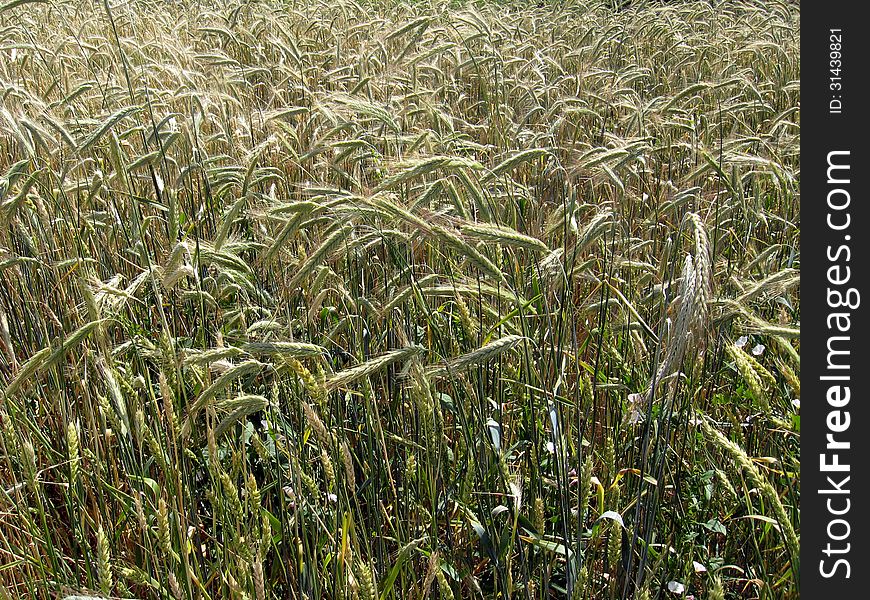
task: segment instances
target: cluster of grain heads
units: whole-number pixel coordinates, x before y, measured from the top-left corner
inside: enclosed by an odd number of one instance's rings
[[[799,376],[799,8],[790,2],[670,3],[584,1],[564,4],[321,1],[108,2],[8,2],[0,8],[0,552],[12,567],[0,569],[0,587],[13,597],[101,596],[191,599],[502,597],[646,598],[670,594],[668,582],[684,582],[686,595],[789,597],[798,573],[788,562],[798,538]],[[734,566],[702,576],[691,570],[694,563]]]
[[[789,556],[791,567],[795,574],[799,573],[799,539],[791,520],[777,492],[768,480],[762,473],[745,451],[725,436],[712,425],[707,418],[701,417],[699,422],[702,432],[709,442],[715,446],[730,460],[737,471],[744,473],[747,478],[760,495],[766,500],[775,516]]]

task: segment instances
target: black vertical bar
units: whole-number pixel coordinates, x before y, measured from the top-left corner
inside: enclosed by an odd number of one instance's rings
[[[801,545],[801,595],[806,598],[866,598],[868,570],[867,556],[868,538],[867,518],[870,496],[865,480],[870,462],[868,402],[863,376],[868,374],[864,349],[868,343],[865,300],[870,300],[866,283],[870,220],[866,211],[868,167],[866,127],[870,96],[867,91],[868,32],[862,17],[862,3],[840,2],[807,2],[802,8],[801,55],[801,214],[803,227],[801,245],[802,392]]]

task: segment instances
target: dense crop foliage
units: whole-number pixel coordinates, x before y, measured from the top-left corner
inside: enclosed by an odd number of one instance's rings
[[[613,598],[788,598],[797,596],[799,525],[799,13],[796,4],[773,2],[675,2],[454,3],[333,0],[179,2],[63,0],[9,3],[0,13],[0,576],[7,599],[80,595],[170,599]]]

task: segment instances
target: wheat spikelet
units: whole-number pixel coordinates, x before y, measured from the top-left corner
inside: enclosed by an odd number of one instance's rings
[[[251,324],[247,329],[245,333],[249,336],[256,333],[269,333],[282,331],[285,327],[281,322],[268,319],[263,319]]]
[[[607,558],[611,573],[615,577],[617,574],[620,563],[622,535],[622,528],[617,522],[613,521],[610,525],[609,529],[607,549]],[[613,579],[614,584],[617,581]]]
[[[576,583],[575,581],[572,596],[572,600],[579,600],[584,598],[589,580],[589,572],[588,567],[584,564],[577,575]]]
[[[366,377],[385,368],[394,363],[406,360],[419,354],[422,350],[420,347],[408,347],[391,351],[379,357],[367,361],[349,369],[339,372],[326,379],[326,387],[330,390],[345,386],[363,377]]]
[[[278,233],[262,256],[262,263],[270,263],[281,250],[285,249],[288,238],[298,231],[308,217],[322,212],[325,208],[313,202],[299,202],[292,205],[294,210],[303,209],[302,211],[295,214],[289,219],[283,221],[284,225]],[[280,210],[280,206],[272,211],[276,213]]]
[[[484,220],[491,220],[494,218],[489,206],[488,202],[483,191],[476,181],[470,177],[469,173],[464,169],[453,169],[453,176],[459,180],[473,202],[472,208],[479,212],[481,216]],[[448,181],[447,186],[448,193],[453,199],[459,213],[466,220],[470,218],[471,214],[453,181]]]
[[[475,161],[457,157],[443,156],[434,156],[425,158],[408,161],[400,166],[400,172],[387,179],[374,189],[375,193],[394,188],[438,169],[457,169],[464,168],[476,170],[483,170],[484,166]]]
[[[764,384],[766,386],[771,389],[776,387],[776,380],[772,374],[753,356],[741,348],[737,348],[756,372]]]
[[[197,399],[190,408],[182,427],[182,435],[186,438],[190,433],[193,421],[199,412],[208,405],[210,400],[218,394],[228,388],[237,378],[248,376],[260,372],[266,365],[257,361],[252,359],[232,366],[218,378],[209,386],[202,391]]]
[[[12,367],[13,372],[18,370],[19,366],[15,355],[14,348],[12,344],[6,311],[0,306],[0,341],[2,341],[4,351],[5,351],[9,365]]]
[[[615,478],[615,474],[617,466],[616,448],[612,435],[607,435],[605,440],[603,452],[604,480],[608,483],[613,482]]]
[[[529,149],[523,150],[514,153],[496,166],[485,176],[484,181],[488,181],[496,178],[512,170],[524,162],[532,161],[545,156],[549,156],[551,153],[548,149],[542,148],[533,148]]]
[[[262,495],[255,477],[252,473],[249,473],[245,481],[245,494],[249,509],[252,514],[256,515],[260,514],[262,499]]]
[[[244,352],[254,356],[271,356],[276,355],[287,356],[296,358],[321,355],[326,353],[326,349],[318,345],[300,342],[250,342],[242,345],[241,348]]]
[[[300,379],[309,395],[315,400],[318,406],[324,409],[328,391],[325,386],[325,383],[321,381],[313,374],[298,360],[292,356],[283,358],[285,362]]]
[[[542,536],[545,535],[545,507],[543,498],[537,497],[534,503],[533,523],[538,534]]]
[[[800,329],[783,325],[767,323],[760,319],[753,319],[750,321],[740,322],[737,328],[739,332],[749,334],[755,334],[788,339],[796,339],[800,338]]]
[[[440,366],[430,367],[427,376],[432,377],[442,377],[452,373],[456,373],[464,371],[474,366],[488,362],[501,354],[514,348],[529,338],[519,335],[508,335],[485,345],[474,351],[448,361],[444,366]]]
[[[800,378],[789,365],[782,361],[776,361],[781,374],[797,398],[800,398],[801,385],[800,384]]]
[[[100,590],[103,594],[107,596],[111,594],[113,587],[113,580],[109,541],[101,524],[98,528],[96,536],[97,546],[97,571]]]
[[[118,288],[124,277],[120,274],[116,274],[106,282],[103,282],[93,278],[93,296],[97,309],[96,313],[102,315],[109,315],[114,316],[118,314],[128,301],[139,301],[136,297],[126,289]],[[102,324],[99,320],[95,326]]]
[[[169,519],[169,509],[167,504],[163,497],[158,500],[157,523],[157,532],[158,544],[162,552],[168,557],[172,555],[171,533]]]
[[[222,419],[214,429],[214,436],[218,439],[234,425],[246,417],[251,414],[265,409],[268,404],[268,400],[264,397],[260,395],[250,394],[243,394],[231,399],[218,403],[217,407],[230,413],[230,414]]]
[[[21,367],[12,380],[8,383],[3,391],[3,397],[8,398],[13,397],[25,382],[30,381],[36,372],[42,368],[51,353],[51,347],[46,347],[32,355]]]
[[[344,469],[346,485],[351,493],[354,493],[356,489],[356,483],[354,467],[350,449],[346,442],[344,440],[339,447],[339,452],[342,463]]]
[[[478,328],[477,323],[473,320],[470,309],[460,293],[455,293],[454,299],[459,310],[460,316],[460,320],[467,336],[470,338],[474,337],[478,332]]]
[[[266,598],[264,574],[262,561],[258,558],[255,558],[252,562],[252,578],[254,583],[255,595],[256,600],[265,600]]]
[[[752,312],[748,308],[735,300],[718,298],[713,304],[718,308],[720,314],[717,316],[717,320],[723,320],[737,316],[741,317],[735,329],[740,333],[765,335],[771,338],[783,352],[796,364],[800,364],[800,357],[797,351],[788,340],[800,338],[800,329],[783,325],[769,323]]]
[[[227,237],[233,224],[240,214],[248,200],[247,195],[243,193],[240,198],[235,201],[226,212],[221,220],[219,228],[212,243],[215,251],[219,252],[227,239]],[[249,167],[255,167],[255,161],[252,161]],[[246,174],[246,179],[250,175]]]
[[[383,107],[356,97],[339,94],[331,94],[329,100],[342,105],[361,115],[371,118],[385,125],[395,133],[399,133],[400,127],[388,110]]]
[[[612,225],[613,217],[613,212],[609,209],[603,209],[594,215],[577,237],[576,246],[576,251],[583,252],[587,247],[606,233]],[[573,253],[573,249],[568,252]]]
[[[220,347],[188,354],[183,360],[183,364],[186,366],[203,365],[235,357],[240,355],[244,352],[239,348],[230,346],[231,347]]]
[[[415,231],[420,231],[427,234],[432,234],[430,223],[418,217],[398,204],[396,197],[391,194],[377,194],[364,200],[368,204],[372,205],[376,208],[390,221],[397,218],[413,227]]]
[[[405,463],[404,475],[407,479],[407,480],[412,482],[417,479],[418,462],[416,456],[413,452],[409,452],[406,458]]]
[[[754,367],[749,355],[740,348],[731,344],[726,347],[726,351],[735,363],[739,372],[745,381],[756,400],[761,403],[766,412],[769,408],[767,401],[767,396],[762,378]]]
[[[117,570],[123,578],[140,586],[145,586],[153,591],[157,591],[163,589],[160,583],[138,567],[120,566]],[[118,581],[120,587],[122,582]]]
[[[429,536],[425,536],[412,540],[401,547],[397,554],[395,563],[401,563],[403,562],[426,541],[429,539]]]
[[[432,584],[435,579],[437,570],[440,570],[439,564],[439,555],[437,551],[432,551],[427,564],[426,572],[423,580],[422,593],[424,597],[428,596],[429,591]]]
[[[442,600],[454,600],[455,597],[452,589],[441,568],[437,568],[435,572],[435,577],[437,581]]]
[[[723,585],[720,577],[714,576],[711,583],[706,596],[706,600],[725,600],[725,593]]]
[[[691,303],[695,316],[694,320],[691,325],[691,329],[699,341],[702,333],[707,323],[709,305],[712,294],[712,269],[710,244],[706,230],[700,217],[695,213],[687,213],[686,218],[692,225],[694,236],[694,270],[696,281],[694,287],[695,297]]]
[[[113,127],[123,119],[140,111],[142,107],[134,106],[122,108],[111,115],[102,122],[90,136],[77,145],[76,151],[79,155],[83,155],[87,149],[93,145]]]
[[[74,422],[71,422],[67,425],[66,436],[70,474],[70,485],[74,485],[78,482],[80,459],[80,445],[78,432],[78,428]]]
[[[745,472],[752,483],[767,501],[775,514],[781,532],[795,566],[799,558],[799,541],[788,515],[775,489],[761,473],[746,453],[736,444],[727,438],[710,424],[707,418],[702,416],[699,420],[703,432],[707,439],[731,458],[740,469]]]
[[[678,369],[683,360],[690,340],[694,339],[700,326],[704,323],[703,317],[698,317],[698,312],[701,308],[698,303],[704,300],[705,292],[698,292],[698,285],[705,285],[703,277],[697,274],[694,261],[691,255],[687,255],[684,262],[679,293],[677,300],[677,315],[673,328],[668,338],[668,342],[663,358],[655,375],[654,380],[656,387],[666,378],[673,374],[675,369]],[[655,393],[654,389],[647,393]]]
[[[740,295],[736,300],[740,304],[744,305],[754,302],[759,302],[766,299],[782,295],[800,282],[800,273],[794,269],[784,269],[776,273],[755,284],[749,289]]]
[[[551,251],[543,242],[537,239],[523,234],[506,226],[476,223],[476,224],[462,225],[461,232],[466,235],[478,238],[485,241],[489,241],[539,252],[547,253]]]
[[[436,403],[432,393],[431,384],[419,360],[415,359],[412,363],[409,370],[409,394],[415,405],[420,418],[426,449],[431,456],[435,449],[439,436],[437,429]]]
[[[728,495],[729,499],[736,501],[739,497],[736,490],[730,481],[726,473],[722,470],[717,467],[714,470],[715,475],[719,478],[722,483],[724,488]]]
[[[321,449],[320,458],[321,465],[323,469],[327,492],[328,491],[335,489],[336,481],[335,469],[332,461],[325,449]]]
[[[418,284],[420,293],[425,296],[446,296],[451,297],[464,296],[477,300],[482,295],[487,296],[524,309],[531,315],[537,312],[522,295],[517,293],[502,286],[491,286],[482,282],[473,286],[469,283],[457,282],[433,285],[429,283],[424,285],[423,280],[428,278],[422,278]],[[493,308],[488,301],[479,306],[481,310],[495,317],[499,315]]]
[[[328,447],[332,441],[332,436],[312,406],[303,400],[301,404],[306,420],[309,426],[314,433],[316,438],[322,446]]]
[[[377,590],[373,573],[369,565],[358,559],[356,566],[356,577],[359,588],[358,597],[362,600],[377,600]]]
[[[416,29],[421,31],[416,32],[421,34],[423,29],[430,24],[433,20],[431,16],[424,16],[413,19],[406,24],[391,32],[385,37],[385,41],[390,41]]]
[[[134,508],[140,532],[143,534],[147,531],[147,522],[145,514],[144,505],[142,498],[142,492],[136,491],[133,495]]]
[[[107,387],[109,403],[109,413],[114,417],[122,435],[127,435],[130,430],[130,424],[127,410],[127,406],[121,391],[121,388],[115,375],[113,368],[107,365],[103,357],[99,357],[96,362],[97,367],[104,379]]]
[[[485,256],[475,248],[463,240],[458,236],[441,226],[435,225],[431,227],[435,236],[449,247],[459,254],[466,257],[477,267],[482,271],[497,281],[502,282],[506,281],[503,272]]]
[[[167,577],[169,585],[170,590],[172,594],[174,600],[182,600],[183,597],[181,587],[175,574],[170,572]]]
[[[436,274],[431,274],[425,276],[393,295],[392,299],[388,303],[384,305],[380,312],[381,319],[390,314],[393,310],[399,307],[407,301],[414,293],[417,288],[428,285],[432,282],[437,282],[441,277]]]
[[[556,248],[549,253],[541,260],[540,265],[543,278],[552,283],[557,280],[564,281],[568,278],[563,264],[564,248]]]
[[[150,454],[154,457],[160,467],[165,471],[167,470],[167,460],[163,448],[152,431],[145,422],[144,412],[138,408],[134,415],[135,428],[138,434],[140,445],[143,440],[149,450]]]
[[[335,231],[320,244],[317,248],[296,270],[294,275],[286,285],[291,289],[297,288],[314,270],[318,266],[326,259],[329,253],[345,240],[350,233],[350,229],[342,226],[338,226]]]
[[[189,265],[185,264],[189,260],[190,252],[186,242],[180,240],[173,248],[163,268],[163,273],[161,283],[167,290],[171,290],[180,279],[185,276],[194,276],[195,272]]]
[[[228,473],[224,470],[219,468],[218,476],[221,486],[222,496],[229,506],[230,512],[235,519],[242,520],[244,513],[244,509],[240,499],[238,490],[235,484],[231,479]]]

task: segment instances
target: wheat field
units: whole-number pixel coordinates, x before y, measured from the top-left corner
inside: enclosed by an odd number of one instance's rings
[[[800,397],[799,8],[794,2],[706,2],[303,0],[272,1],[14,0],[0,8],[0,598],[271,599],[773,599],[798,597]]]

